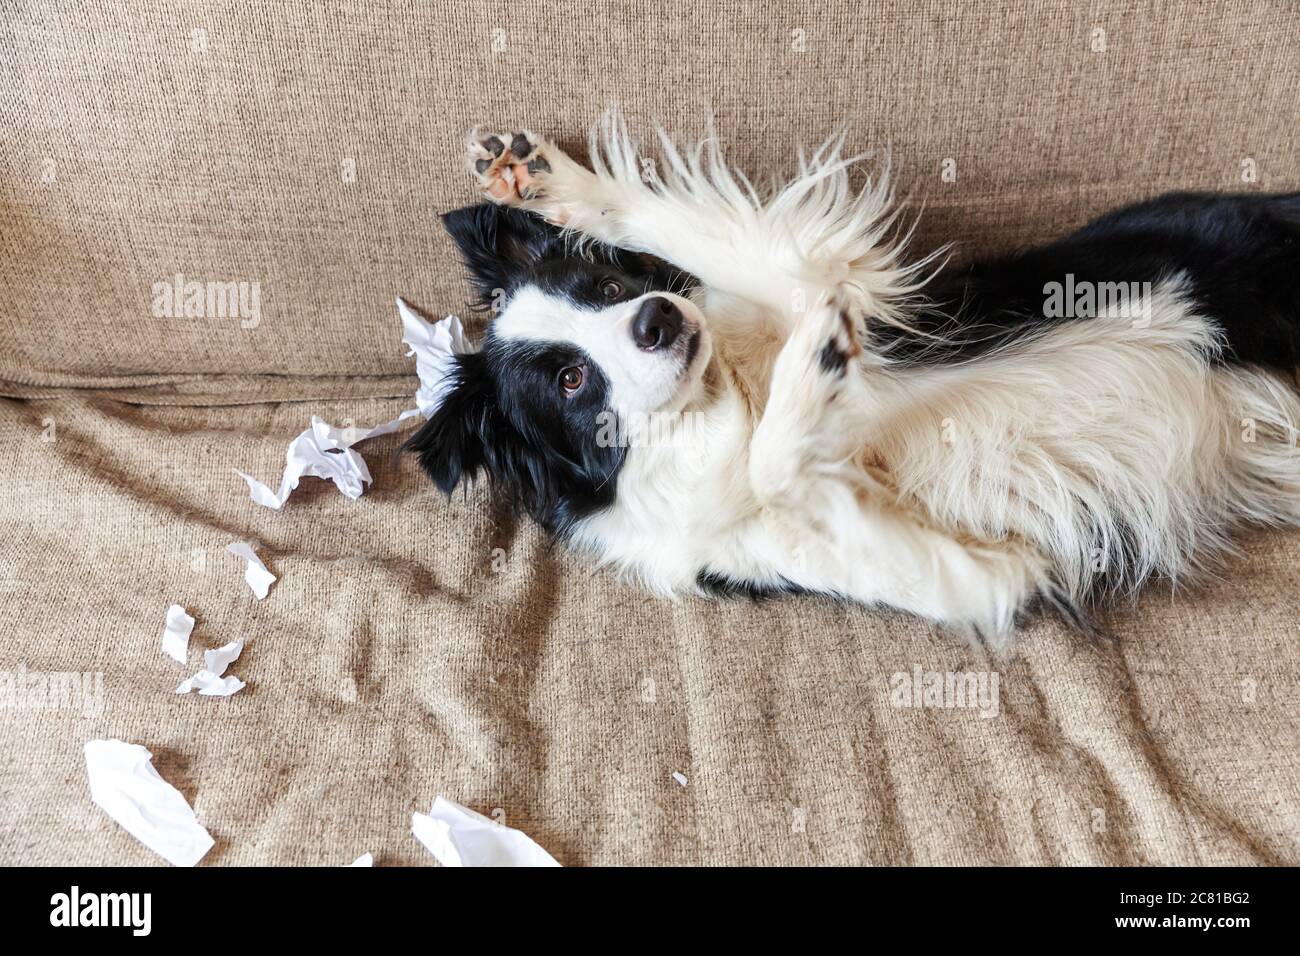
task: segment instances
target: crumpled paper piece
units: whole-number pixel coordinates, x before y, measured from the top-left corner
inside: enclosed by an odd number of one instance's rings
[[[406,355],[415,357],[420,384],[415,397],[417,407],[405,411],[394,420],[368,428],[337,428],[314,416],[310,427],[295,438],[286,450],[286,466],[277,492],[247,473],[233,469],[247,482],[253,502],[276,510],[280,509],[305,475],[331,480],[349,499],[358,499],[372,479],[364,460],[352,447],[359,442],[396,431],[404,420],[417,415],[429,416],[441,402],[450,386],[448,379],[455,353],[473,351],[458,318],[451,315],[431,325],[402,299],[398,297],[397,304],[404,331],[402,341],[411,347]]]
[[[222,677],[225,671],[239,656],[244,646],[243,641],[234,641],[220,648],[204,652],[204,667],[193,676],[184,680],[176,689],[175,694],[187,694],[197,689],[201,696],[214,696],[229,697],[247,685],[235,676]]]
[[[559,867],[559,863],[529,837],[520,831],[500,824],[463,806],[439,796],[434,802],[429,814],[412,813],[412,833],[444,867]]]
[[[115,739],[87,741],[84,751],[92,800],[135,838],[176,866],[194,866],[215,843],[178,790],[162,779],[152,765],[152,753],[145,747]]]
[[[473,351],[458,318],[450,316],[434,324],[427,323],[404,299],[398,297],[396,301],[404,329],[403,342],[411,347],[407,355],[416,357],[416,369],[420,382],[416,395],[417,411],[428,418],[441,403],[450,387],[449,374],[452,368],[454,355]]]
[[[365,484],[372,480],[366,464],[359,454],[348,447],[334,448],[321,444],[315,427],[318,422],[326,428],[330,427],[313,416],[312,425],[293,440],[286,451],[286,465],[278,491],[273,491],[257,479],[237,469],[233,470],[247,482],[253,502],[278,511],[297,487],[301,478],[307,476],[330,479],[347,498],[356,499],[362,494]]]
[[[251,544],[246,542],[239,542],[228,545],[227,552],[247,561],[245,572],[245,581],[259,600],[267,598],[270,585],[277,580],[276,576],[267,569],[265,565],[257,555]]]
[[[188,642],[196,621],[181,605],[171,604],[167,610],[166,621],[161,643],[163,652],[179,663],[184,664],[187,658]]]

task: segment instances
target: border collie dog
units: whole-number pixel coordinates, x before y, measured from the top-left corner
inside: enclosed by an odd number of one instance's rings
[[[1044,602],[1085,628],[1089,606],[1157,576],[1181,582],[1214,567],[1239,526],[1300,524],[1300,398],[1293,379],[1300,346],[1300,196],[1175,194],[1119,210],[1048,246],[955,269],[930,256],[907,262],[886,177],[850,185],[859,158],[842,154],[842,137],[800,161],[794,179],[761,192],[726,165],[713,139],[683,153],[662,133],[659,162],[642,158],[621,120],[610,114],[592,133],[590,170],[533,132],[470,134],[469,167],[487,200],[443,217],[493,318],[480,351],[457,356],[444,402],[406,445],[444,493],[478,474],[552,533],[663,593],[807,591],[895,607],[996,643],[1011,633],[1022,610]]]

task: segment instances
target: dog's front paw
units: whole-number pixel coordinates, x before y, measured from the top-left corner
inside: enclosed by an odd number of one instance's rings
[[[466,146],[470,168],[480,188],[489,199],[500,204],[514,205],[545,197],[547,178],[552,171],[544,140],[527,130],[511,133],[489,133],[476,126],[467,137]]]
[[[957,546],[944,562],[947,592],[944,596],[945,608],[939,619],[969,631],[996,647],[1005,646],[1015,628],[1017,616],[1047,584],[1049,575],[1046,561],[1033,549],[1010,542],[1003,542],[997,545],[977,546]]]
[[[812,345],[817,351],[818,364],[823,372],[833,376],[843,377],[850,361],[861,355],[863,351],[857,326],[848,308],[833,295],[827,303],[824,310],[814,310],[814,314],[804,319],[800,324],[800,334],[812,338]]]

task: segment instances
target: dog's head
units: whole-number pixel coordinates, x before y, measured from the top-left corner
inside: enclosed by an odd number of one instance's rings
[[[574,239],[532,214],[485,203],[448,213],[442,221],[460,249],[483,305],[494,313],[480,352],[457,356],[447,397],[420,431],[407,442],[438,487],[448,494],[462,481],[484,471],[492,484],[552,531],[562,531],[576,519],[611,503],[625,450],[616,439],[617,423],[633,417],[681,410],[697,387],[711,350],[702,314],[684,295],[694,280],[652,257]]]

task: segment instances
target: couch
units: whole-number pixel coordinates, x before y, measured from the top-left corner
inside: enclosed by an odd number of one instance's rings
[[[1041,616],[1022,629],[1011,657],[998,659],[915,618],[809,596],[767,602],[653,599],[492,505],[482,487],[445,499],[397,451],[400,433],[360,445],[374,482],[356,501],[308,478],[280,512],[254,505],[234,467],[276,484],[287,444],[316,415],[336,425],[374,425],[410,406],[416,383],[392,299],[482,325],[438,214],[476,199],[462,167],[461,136],[473,123],[526,124],[575,145],[607,104],[690,137],[712,120],[735,163],[757,178],[790,170],[795,152],[844,124],[851,146],[887,152],[902,195],[921,216],[917,252],[954,241],[958,258],[1050,239],[1112,206],[1175,189],[1300,189],[1300,16],[1290,1],[1066,3],[920,0],[573,4],[546,18],[531,7],[482,2],[84,2],[76,5],[10,4],[0,14],[0,400],[4,616],[0,682],[0,864],[161,864],[89,801],[82,744],[114,737],[145,745],[217,841],[203,865],[338,865],[371,850],[380,866],[432,862],[410,833],[410,816],[440,794],[525,831],[564,864],[1298,864],[1300,854],[1300,533],[1253,531],[1221,575],[1193,588],[1156,587],[1103,615],[1104,636],[1092,642]],[[242,637],[244,690],[227,700],[172,693],[189,673],[158,650],[165,610],[174,601],[197,617],[192,653]],[[997,708],[899,706],[897,684],[946,673],[998,676]],[[257,307],[188,315],[159,291],[178,282],[245,284]],[[226,545],[249,540],[279,579],[264,602],[254,599]],[[14,693],[71,672],[96,691],[82,699]]]

